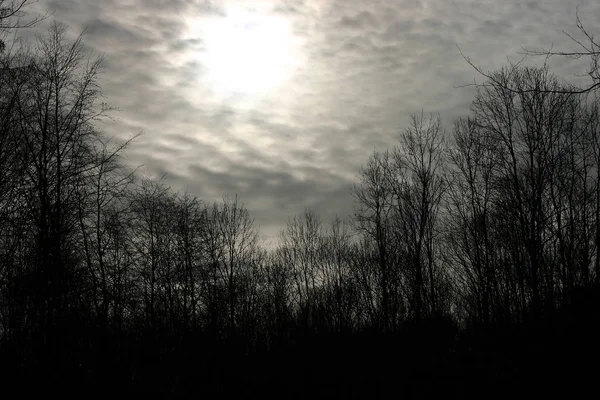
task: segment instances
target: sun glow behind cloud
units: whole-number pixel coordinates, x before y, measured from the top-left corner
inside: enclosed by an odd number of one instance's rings
[[[189,23],[190,36],[202,39],[204,49],[193,57],[205,67],[204,83],[208,84],[214,93],[222,95],[241,94],[246,95],[267,93],[280,86],[292,77],[296,68],[301,64],[298,39],[294,37],[290,21],[284,17],[271,14],[265,9],[243,7],[238,5],[226,8],[224,16],[192,19]]]

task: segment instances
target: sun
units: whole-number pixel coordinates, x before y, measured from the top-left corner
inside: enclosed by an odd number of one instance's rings
[[[277,87],[291,77],[299,62],[297,43],[294,37],[290,23],[285,17],[269,14],[262,10],[230,7],[224,11],[226,15],[193,21],[193,28],[202,40],[203,48],[198,57],[206,72],[205,78],[215,91],[227,94],[236,93],[249,94],[267,92]]]

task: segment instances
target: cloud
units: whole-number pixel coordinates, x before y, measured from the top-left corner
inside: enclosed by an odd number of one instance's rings
[[[582,1],[410,0],[325,0],[245,1],[83,0],[41,0],[36,11],[53,11],[53,17],[70,25],[76,31],[87,27],[86,44],[94,52],[105,55],[106,67],[102,82],[108,102],[120,109],[114,121],[103,128],[123,139],[142,130],[145,134],[129,147],[129,164],[143,164],[146,174],[166,177],[169,184],[211,202],[226,193],[237,193],[254,214],[263,231],[273,238],[290,216],[312,207],[327,219],[352,212],[352,199],[348,191],[371,151],[395,145],[399,133],[407,126],[410,112],[440,112],[449,127],[456,117],[467,114],[474,90],[458,87],[481,77],[464,61],[457,47],[486,71],[505,65],[507,56],[518,61],[521,46],[567,48],[572,45],[562,30],[575,34],[575,7]],[[274,91],[251,97],[219,94],[207,81],[207,70],[198,56],[206,50],[202,35],[190,35],[190,25],[225,18],[232,3],[257,7],[289,20],[303,61],[289,81]],[[591,30],[600,15],[600,3],[588,1],[579,6],[583,21]],[[568,79],[588,65],[571,60],[555,60],[557,71]]]

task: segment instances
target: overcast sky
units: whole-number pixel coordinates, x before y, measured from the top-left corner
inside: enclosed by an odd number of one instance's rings
[[[223,194],[236,192],[255,217],[263,235],[273,239],[289,217],[308,208],[318,211],[326,221],[337,214],[343,217],[352,212],[353,200],[349,192],[361,166],[373,151],[394,145],[411,112],[440,112],[448,128],[457,116],[467,115],[474,89],[459,87],[480,78],[461,56],[458,47],[484,69],[490,70],[520,59],[521,46],[566,48],[572,45],[562,31],[576,34],[575,11],[578,4],[583,22],[593,33],[600,18],[600,1],[552,0],[291,0],[287,1],[125,0],[42,0],[29,10],[52,13],[52,18],[67,23],[75,33],[86,27],[85,44],[106,59],[102,83],[108,103],[119,109],[113,122],[103,125],[108,134],[124,138],[143,132],[127,152],[131,166],[143,164],[142,172],[150,177],[166,174],[166,182],[175,189],[187,191],[206,201],[218,200]],[[555,70],[570,81],[583,68],[580,61],[557,60]],[[42,31],[49,20],[35,28]]]

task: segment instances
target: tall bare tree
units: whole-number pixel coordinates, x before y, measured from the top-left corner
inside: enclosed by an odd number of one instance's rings
[[[392,185],[394,192],[394,206],[396,213],[398,238],[395,242],[403,244],[406,273],[410,275],[411,302],[416,319],[439,312],[443,293],[438,293],[438,283],[444,279],[444,272],[438,258],[436,245],[438,241],[440,208],[445,190],[444,166],[445,151],[441,118],[437,115],[426,116],[422,113],[412,116],[410,127],[402,134],[400,146],[395,151],[394,158],[397,177]]]
[[[360,174],[360,183],[354,187],[353,194],[356,200],[356,206],[354,214],[355,224],[355,229],[367,239],[365,250],[372,246],[376,254],[377,276],[376,280],[377,284],[373,286],[374,282],[366,278],[369,274],[363,270],[363,283],[370,286],[362,289],[369,299],[372,290],[376,292],[376,306],[373,310],[378,314],[378,323],[384,330],[393,329],[396,323],[396,311],[391,299],[397,297],[395,279],[397,271],[392,244],[392,204],[394,193],[391,183],[398,177],[394,176],[394,166],[389,150],[381,153],[375,152],[369,159]],[[365,268],[370,265],[366,263]]]
[[[307,210],[303,214],[289,219],[286,227],[281,234],[281,244],[278,253],[285,268],[291,271],[295,284],[294,293],[295,303],[301,323],[306,328],[310,328],[314,321],[317,298],[316,293],[318,287],[322,284],[320,275],[322,264],[323,239],[324,235],[320,216],[313,211]]]

